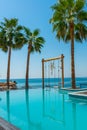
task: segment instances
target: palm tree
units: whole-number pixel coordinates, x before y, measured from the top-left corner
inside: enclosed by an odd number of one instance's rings
[[[60,1],[56,1],[58,2],[52,6],[52,10],[54,11],[53,14],[52,18],[50,19],[50,23],[52,23],[53,27],[53,31],[57,32],[56,33],[56,36],[59,40],[62,39],[66,42],[71,41],[71,72],[72,84],[72,88],[74,89],[76,88],[75,79],[75,70],[74,53],[74,42],[75,40],[79,42],[81,42],[85,39],[86,41],[87,35],[87,27],[85,23],[85,20],[87,23],[87,13],[84,8],[85,4],[85,0],[58,0]]]
[[[41,48],[42,48],[45,41],[44,38],[39,36],[40,32],[38,29],[35,29],[33,32],[29,31],[31,30],[25,27],[24,28],[26,41],[28,42],[26,42],[28,45],[28,49],[27,58],[26,71],[26,85],[25,83],[27,90],[28,88],[28,84],[29,74],[29,70],[30,58],[30,54],[33,52],[39,52],[40,53],[41,52]]]
[[[10,68],[11,54],[11,50],[14,49],[20,49],[23,45],[24,41],[25,43],[24,38],[22,32],[22,26],[18,25],[18,19],[14,18],[13,19],[9,19],[5,18],[3,23],[2,21],[1,23],[0,30],[0,43],[2,47],[3,50],[8,51],[8,59],[7,74],[7,85],[9,89],[10,72]]]

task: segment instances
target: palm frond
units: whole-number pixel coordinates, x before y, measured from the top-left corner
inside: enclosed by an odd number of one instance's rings
[[[34,47],[32,45],[30,53],[34,53],[35,51]]]
[[[41,49],[43,46],[43,44],[36,42],[34,44],[34,50],[37,52],[41,53]]]
[[[14,18],[9,19],[5,18],[4,19],[5,23],[4,21],[6,27],[8,28],[11,27],[9,28],[14,27],[18,24],[18,19]]]
[[[75,37],[76,41],[80,43],[82,43],[83,39],[80,37],[80,33],[78,32],[76,32]]]
[[[18,27],[17,25],[16,31],[19,31],[23,30],[23,26],[19,25]]]
[[[40,37],[36,38],[36,41],[39,43],[44,44],[45,43],[45,39],[43,37]]]
[[[86,39],[87,37],[87,26],[85,24],[79,23],[75,25],[75,30],[76,34],[79,34],[79,37],[83,38],[81,39]]]
[[[77,14],[77,19],[82,22],[87,21],[87,12],[83,10],[81,11]]]
[[[35,29],[32,34],[32,36],[38,36],[40,34],[40,30],[39,29]]]
[[[71,38],[70,37],[70,31],[68,30],[65,36],[65,42],[68,43],[69,42]]]
[[[30,29],[24,26],[23,28],[27,36],[29,35],[30,37],[31,33]]]
[[[77,11],[77,13],[81,11],[84,7],[85,3],[85,0],[76,0],[75,6],[74,9],[76,13]]]

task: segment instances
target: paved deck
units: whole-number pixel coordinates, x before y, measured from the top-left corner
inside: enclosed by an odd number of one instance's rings
[[[70,97],[73,97],[81,99],[86,99],[87,101],[87,89],[86,91],[82,91],[70,93],[69,94]]]
[[[0,130],[21,130],[19,129],[5,120],[4,119],[0,117]]]
[[[81,88],[77,87],[76,89],[68,88],[60,88],[60,90],[67,91],[67,92],[71,91],[72,92],[85,91],[87,90],[87,88]]]

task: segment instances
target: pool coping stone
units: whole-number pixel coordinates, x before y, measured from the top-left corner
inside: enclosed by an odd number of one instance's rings
[[[20,129],[10,123],[1,117],[0,118],[0,130],[20,130]]]

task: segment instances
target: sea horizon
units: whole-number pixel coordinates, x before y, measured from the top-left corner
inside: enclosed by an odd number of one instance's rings
[[[45,86],[49,86],[48,85],[52,87],[54,86],[58,86],[60,82],[61,84],[61,81],[62,83],[61,78],[45,78],[44,80],[45,82]],[[29,81],[29,86],[37,88],[38,87],[42,87],[42,78],[30,78]],[[25,78],[11,78],[10,81],[12,82],[16,81],[17,85],[18,89],[19,88],[25,87]],[[80,83],[81,84],[87,84],[87,77],[76,77],[76,86],[80,87]],[[64,87],[71,87],[71,77],[65,77],[64,80]],[[0,82],[6,82],[6,79],[0,79]],[[85,87],[87,87],[86,85],[82,86]]]
[[[75,79],[78,78],[87,78],[87,76],[79,76],[75,77]],[[42,79],[42,77],[30,77],[32,78],[28,78],[31,79]],[[26,78],[22,78],[18,77],[20,78],[10,78],[10,80],[15,79],[24,79]],[[0,78],[0,80],[6,80],[6,78]],[[70,77],[64,77],[64,79],[67,78],[72,78]],[[56,78],[57,78],[57,77],[56,76]]]

